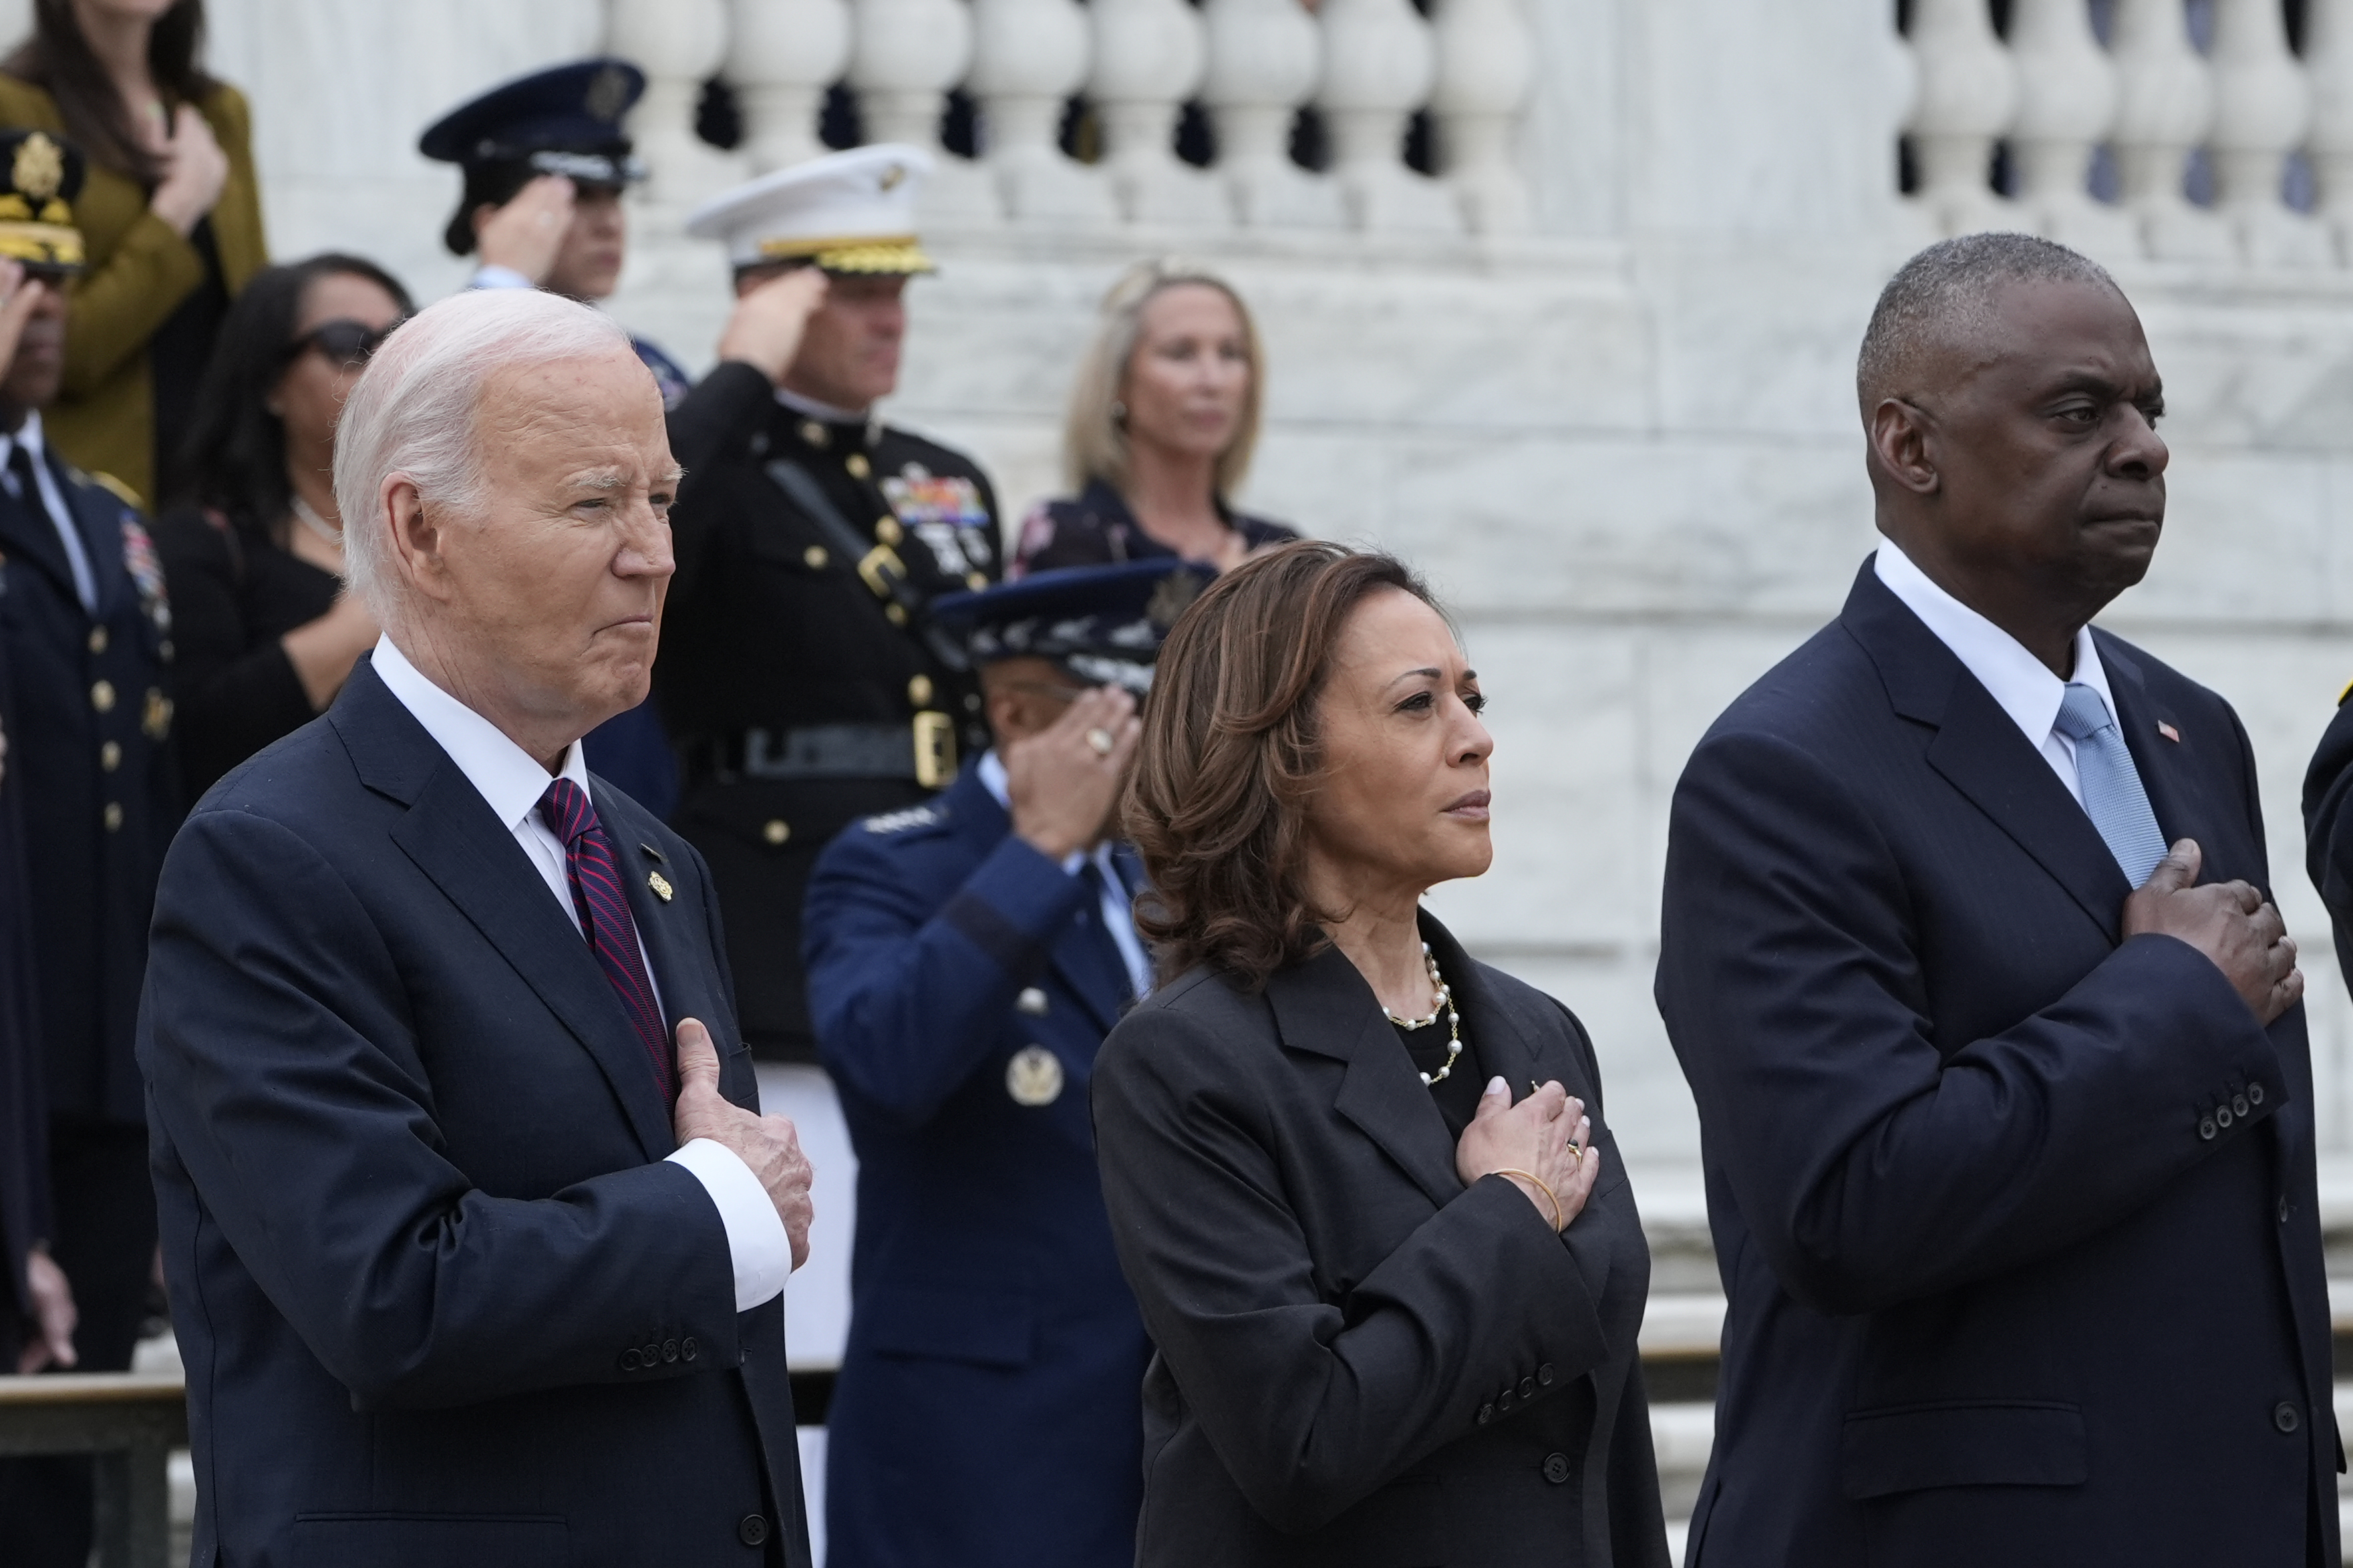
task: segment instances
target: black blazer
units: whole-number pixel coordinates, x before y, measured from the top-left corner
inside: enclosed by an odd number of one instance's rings
[[[2328,1306],[2316,1207],[2313,1093],[2303,1009],[2263,1027],[2211,962],[2171,937],[2118,938],[2127,882],[2089,818],[1989,694],[1865,563],[1841,616],[1743,695],[1701,742],[1675,791],[1656,996],[1699,1106],[1712,1226],[1728,1298],[1715,1446],[1688,1538],[1692,1565],[2221,1563],[2287,1567],[2337,1558]],[[2123,731],[2166,837],[2199,840],[2208,879],[2268,882],[2251,749],[2229,705],[2138,650],[2095,630]]]
[[[448,1566],[807,1563],[780,1300],[740,1314],[720,1215],[694,1176],[674,1163],[671,1121],[635,1032],[581,935],[504,824],[363,659],[329,711],[227,775],[186,822],[164,869],[141,1028],[164,1264],[187,1380],[197,1489],[195,1563]],[[668,1017],[703,1019],[720,1047],[723,1093],[754,1104],[753,1067],[739,1040],[711,884],[692,849],[600,779],[593,789]]]
[[[1598,1190],[1561,1238],[1508,1179],[1491,1176],[1466,1190],[1454,1173],[1454,1141],[1366,983],[1336,949],[1278,974],[1254,997],[1203,968],[1165,986],[1120,1022],[1097,1058],[1092,1102],[1104,1190],[1121,1261],[1157,1349],[1145,1383],[1145,1494],[1137,1560],[1142,1568],[1346,1563],[1351,1568],[1489,1568],[1617,1564],[1661,1568],[1668,1562],[1636,1338],[1647,1293],[1650,1260],[1629,1182],[1601,1110],[1598,1068],[1583,1028],[1559,1003],[1469,957],[1428,914],[1422,922],[1487,1071],[1514,1086],[1556,1079],[1587,1102],[1606,1165]]]

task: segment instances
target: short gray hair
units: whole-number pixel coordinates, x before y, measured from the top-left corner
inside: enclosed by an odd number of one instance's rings
[[[1232,303],[1242,328],[1250,376],[1235,437],[1216,460],[1214,481],[1219,500],[1232,497],[1245,480],[1260,433],[1266,369],[1260,337],[1251,313],[1234,286],[1204,265],[1166,257],[1137,263],[1121,276],[1102,301],[1096,331],[1082,358],[1067,416],[1064,447],[1065,474],[1074,491],[1099,479],[1121,489],[1127,480],[1129,440],[1115,405],[1141,332],[1143,314],[1151,300],[1170,288],[1196,284],[1218,290]]]
[[[485,500],[480,447],[474,435],[482,388],[496,372],[512,366],[595,357],[630,345],[626,332],[601,313],[575,300],[534,289],[487,289],[464,291],[433,304],[401,325],[375,354],[351,391],[338,426],[332,479],[343,531],[345,574],[352,590],[383,622],[395,606],[394,586],[385,568],[389,543],[376,513],[384,484],[395,475],[406,476],[424,500],[463,515],[478,514]]]
[[[1935,243],[1911,258],[1883,289],[1865,333],[1858,358],[1857,392],[1864,424],[1883,399],[1917,395],[1913,383],[1927,353],[1979,331],[1991,321],[1995,296],[2007,284],[2034,280],[2096,284],[2123,295],[2105,268],[2062,244],[2021,232],[1989,232],[1966,235]]]

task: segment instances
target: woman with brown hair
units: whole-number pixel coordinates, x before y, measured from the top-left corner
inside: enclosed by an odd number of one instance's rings
[[[202,70],[203,0],[34,0],[35,35],[0,65],[0,125],[48,131],[70,140],[87,157],[89,178],[75,208],[89,265],[70,300],[62,396],[45,415],[48,435],[62,454],[84,468],[115,480],[152,511],[168,459],[180,449],[206,366],[230,301],[267,259],[245,98]]]
[[[1475,673],[1422,584],[1393,558],[1303,542],[1246,563],[1216,582],[1176,625],[1163,651],[1123,816],[1151,880],[1137,922],[1155,946],[1160,988],[1114,1029],[1095,1065],[1092,1111],[1115,1244],[1156,1349],[1145,1385],[1145,1489],[1137,1562],[1147,1568],[1348,1563],[1353,1568],[1660,1568],[1668,1559],[1636,1341],[1647,1291],[1649,1256],[1629,1184],[1601,1113],[1597,1062],[1583,1027],[1558,1002],[1471,958],[1419,902],[1430,885],[1487,869],[1490,742]]]
[[[1081,362],[1067,416],[1063,458],[1074,497],[1042,503],[1025,519],[1008,579],[1042,570],[1157,558],[1191,560],[1225,571],[1255,552],[1298,538],[1292,528],[1237,511],[1228,502],[1246,477],[1259,435],[1263,397],[1263,353],[1251,315],[1234,287],[1207,268],[1179,259],[1141,262],[1123,275],[1103,300],[1094,337]]]

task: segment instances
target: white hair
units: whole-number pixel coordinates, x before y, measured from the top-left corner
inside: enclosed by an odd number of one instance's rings
[[[487,289],[464,291],[433,304],[401,325],[383,344],[353,387],[339,422],[333,461],[334,494],[343,522],[345,574],[352,589],[382,623],[393,618],[398,586],[385,566],[391,546],[380,500],[385,482],[397,474],[409,479],[424,502],[467,516],[478,515],[486,500],[482,456],[475,430],[482,390],[494,374],[508,367],[594,358],[629,345],[627,334],[608,318],[583,303],[535,289]]]

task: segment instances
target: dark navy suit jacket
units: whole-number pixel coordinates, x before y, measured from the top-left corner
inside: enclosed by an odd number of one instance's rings
[[[671,1120],[631,1025],[573,921],[476,789],[363,660],[330,711],[231,773],[206,796],[174,843],[162,879],[142,1027],[164,1262],[188,1384],[198,1499],[195,1563],[252,1565],[806,1564],[807,1553],[779,1300],[739,1316],[723,1221],[697,1178],[673,1163]],[[695,852],[600,780],[593,789],[669,1018],[702,1019],[722,1051],[722,1092],[747,1106],[757,1095],[736,1026],[714,900]]]
[[[932,804],[855,823],[821,853],[811,880],[804,924],[811,1001],[823,1061],[835,1079],[860,1161],[852,1325],[828,1423],[828,1551],[830,1568],[935,1564],[1125,1568],[1133,1562],[1141,1484],[1141,1381],[1151,1350],[1114,1255],[1093,1155],[1088,1100],[1095,1055],[1125,1001],[1130,983],[1104,936],[1091,884],[1066,873],[1012,833],[1009,818],[970,766]],[[1060,1086],[1050,1101],[1025,1105],[1011,1091],[1015,1077],[1037,1100],[1048,1078],[1015,1062],[1031,1046],[1052,1054]],[[1124,879],[1140,886],[1140,866],[1120,850]]]
[[[1865,565],[1841,616],[1735,701],[1694,752],[1673,797],[1656,997],[1699,1106],[1712,1228],[1728,1300],[1715,1448],[1688,1538],[1694,1567],[2211,1563],[2284,1568],[2337,1558],[2328,1309],[2316,1205],[2313,1089],[2303,1008],[2263,1028],[2211,962],[2169,936],[2119,937],[2127,882],[2084,810],[1989,694]],[[2137,649],[2095,630],[2123,731],[2163,832],[2202,846],[2206,878],[2269,886],[2252,752],[2229,705]]]

